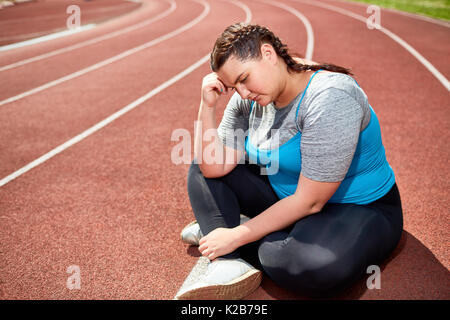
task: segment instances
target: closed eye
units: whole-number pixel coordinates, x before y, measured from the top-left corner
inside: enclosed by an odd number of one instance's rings
[[[248,77],[248,74],[247,76],[239,81],[241,83],[245,83],[247,81]],[[230,89],[236,91],[236,88],[234,87],[227,87],[227,89]]]

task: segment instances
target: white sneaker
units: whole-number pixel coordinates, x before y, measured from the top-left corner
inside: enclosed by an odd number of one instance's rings
[[[244,260],[240,259],[231,259],[217,258],[208,265],[206,273],[195,283],[180,291],[175,298],[179,300],[235,300],[244,298],[258,288],[261,282],[262,277],[262,273]]]
[[[180,234],[181,239],[182,241],[191,245],[198,246],[200,240],[203,236],[198,223],[196,222],[198,221],[193,221],[183,228],[183,229]],[[247,221],[251,219],[250,218],[246,216],[241,214],[240,217],[240,224],[242,224]]]
[[[191,245],[198,246],[200,240],[203,236],[203,235],[197,222],[198,221],[193,221],[183,228],[183,229],[180,234],[181,239],[182,241]]]

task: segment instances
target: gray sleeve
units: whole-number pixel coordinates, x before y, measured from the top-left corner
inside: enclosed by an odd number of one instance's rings
[[[224,145],[237,150],[244,150],[245,135],[247,134],[249,126],[250,100],[243,100],[238,93],[234,93],[230,99],[224,111],[224,114],[218,128],[218,135]]]
[[[358,141],[364,114],[362,107],[356,100],[343,90],[335,88],[328,88],[314,97],[308,106],[303,121],[303,127],[301,141],[302,166],[301,171],[302,175],[312,180],[326,182],[337,182],[343,180],[351,164]]]

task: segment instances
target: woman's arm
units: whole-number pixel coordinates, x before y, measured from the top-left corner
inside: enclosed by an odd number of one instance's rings
[[[239,246],[258,240],[270,233],[282,229],[307,216],[321,211],[323,207],[339,187],[340,182],[320,182],[312,180],[300,175],[298,186],[294,194],[280,200],[257,216],[243,224],[235,228],[236,235]]]
[[[223,228],[219,228],[214,230],[200,240],[200,244],[199,249],[202,254],[212,260],[233,251],[239,247],[251,242],[259,240],[268,234],[282,229],[309,215],[319,212],[339,187],[340,182],[320,182],[312,180],[300,175],[298,186],[294,194],[280,200],[257,216],[251,219],[243,224],[231,229]]]
[[[240,226],[230,229],[220,228],[213,231],[200,240],[199,250],[209,258],[224,255],[247,243],[255,241],[274,231],[280,230],[309,215],[319,212],[325,204],[333,195],[341,182],[318,182],[320,181],[342,181],[345,177],[355,152],[361,127],[363,113],[360,105],[350,96],[341,89],[330,88],[323,91],[312,101],[304,121],[301,149],[302,159],[302,166],[297,188],[294,194],[279,201],[252,219]],[[305,176],[316,178],[315,181]]]
[[[216,105],[221,95],[227,93],[227,89],[219,79],[215,73],[211,73],[204,77],[202,85],[202,90],[201,101],[198,114],[198,120],[194,136],[194,155],[204,176],[210,178],[214,178],[223,176],[234,169],[243,155],[243,152],[224,146],[218,135],[216,125]]]

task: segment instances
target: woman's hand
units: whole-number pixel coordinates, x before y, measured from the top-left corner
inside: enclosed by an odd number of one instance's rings
[[[211,108],[215,106],[221,94],[227,93],[227,88],[219,79],[217,73],[210,73],[203,78],[202,87],[202,103],[206,106]]]
[[[200,239],[199,244],[199,250],[203,255],[211,260],[213,260],[218,257],[232,252],[239,247],[238,240],[238,235],[235,228],[217,228],[211,232],[207,235]]]

